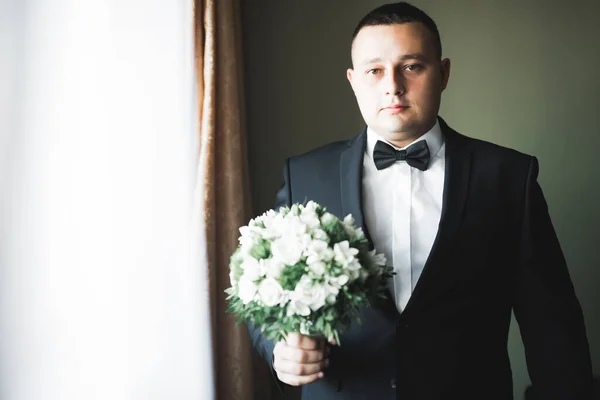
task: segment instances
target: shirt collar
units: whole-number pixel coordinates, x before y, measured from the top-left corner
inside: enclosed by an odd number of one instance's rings
[[[369,127],[367,129],[367,139],[366,154],[372,159],[373,150],[376,143],[380,140],[391,145],[393,147],[398,150],[402,150],[415,143],[421,140],[425,140],[426,141],[430,152],[431,158],[434,158],[438,153],[442,147],[444,140],[443,134],[438,120],[436,118],[436,123],[430,130],[408,145],[402,148],[399,148],[393,145],[381,136],[375,132]]]

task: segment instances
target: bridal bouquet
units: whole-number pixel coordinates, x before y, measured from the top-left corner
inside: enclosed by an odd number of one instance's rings
[[[263,335],[276,342],[287,337],[287,333],[296,332],[306,335],[324,336],[329,342],[333,339],[340,343],[339,334],[348,329],[353,320],[359,321],[359,307],[370,305],[379,298],[385,297],[386,279],[391,276],[391,268],[386,266],[385,256],[369,250],[368,242],[361,228],[357,228],[351,215],[341,220],[313,201],[305,205],[299,204],[270,211],[250,221],[248,225],[240,228],[239,245],[231,257],[230,264],[231,287],[227,289],[228,311],[237,315],[238,323],[249,322],[262,330]]]

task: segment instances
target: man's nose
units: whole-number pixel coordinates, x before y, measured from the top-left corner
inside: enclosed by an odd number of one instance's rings
[[[385,84],[386,96],[402,96],[405,92],[405,85],[404,78],[401,72],[394,69],[395,70],[390,70],[390,73],[388,73],[385,80]]]

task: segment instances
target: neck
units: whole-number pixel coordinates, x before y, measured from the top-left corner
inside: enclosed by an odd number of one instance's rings
[[[406,147],[414,142],[425,134],[426,133],[424,133],[417,136],[412,137],[403,139],[395,139],[385,138],[387,139],[389,143],[398,148],[402,148]]]
[[[379,134],[384,138],[392,145],[398,148],[403,148],[411,144],[420,138],[432,129],[435,125],[437,120],[434,120],[426,129],[420,130],[420,133],[391,132],[389,132],[385,135]]]

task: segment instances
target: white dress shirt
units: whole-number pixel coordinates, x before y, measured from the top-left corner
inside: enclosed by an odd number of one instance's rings
[[[431,159],[427,170],[423,171],[410,166],[404,161],[398,161],[388,168],[377,170],[372,157],[375,144],[379,140],[391,144],[369,128],[367,130],[367,143],[363,166],[363,205],[366,225],[376,250],[384,253],[388,261],[388,265],[392,265],[396,274],[390,281],[390,291],[394,296],[399,313],[403,311],[421,274],[436,237],[441,216],[445,170],[445,143],[438,121],[435,126],[428,132],[415,141],[426,140],[429,148]]]

